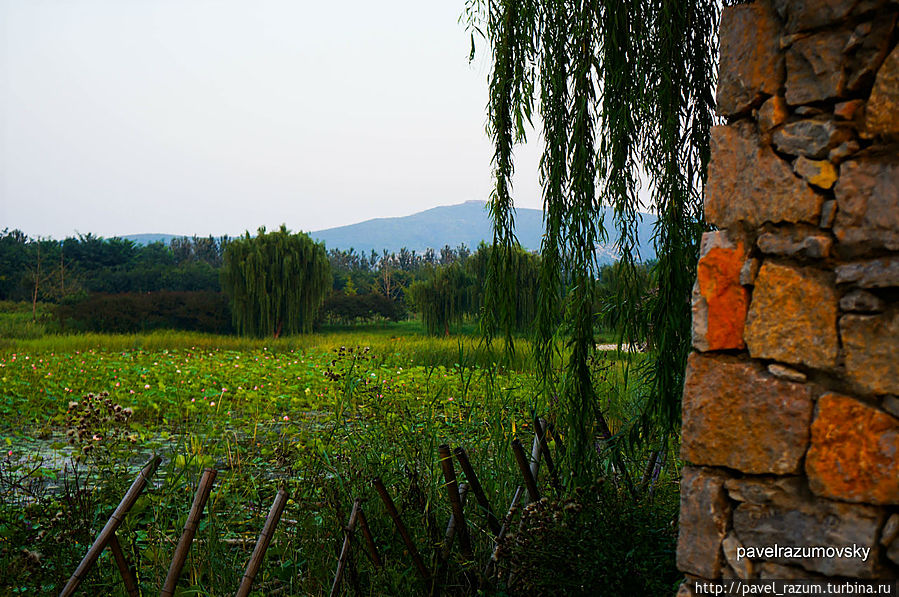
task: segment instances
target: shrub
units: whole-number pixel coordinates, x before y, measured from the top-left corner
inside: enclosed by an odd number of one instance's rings
[[[557,595],[662,595],[674,593],[681,577],[676,567],[677,517],[678,504],[676,491],[665,490],[654,499],[647,497],[635,503],[628,494],[605,484],[587,490],[578,490],[575,495],[566,499],[550,500],[545,498],[524,508],[520,526],[516,525],[516,532],[505,537],[500,546],[499,567],[511,573],[507,592],[512,595],[552,594]]]
[[[70,330],[112,333],[131,333],[156,329],[174,329],[215,333],[229,333],[233,331],[229,303],[224,293],[202,292],[170,292],[103,294],[95,294],[80,302],[72,304],[62,304],[57,307],[57,317],[63,330]]]
[[[391,321],[399,321],[406,318],[407,314],[404,305],[398,301],[386,297],[380,293],[348,294],[338,292],[332,294],[324,303],[322,309],[322,315],[325,320],[331,323],[349,324],[372,321],[378,318]]]

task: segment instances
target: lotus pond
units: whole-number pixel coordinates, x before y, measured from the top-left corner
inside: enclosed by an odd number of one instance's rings
[[[171,347],[137,348],[114,338],[98,343],[116,350],[66,343],[42,346],[14,345],[0,353],[0,557],[2,594],[53,594],[59,591],[141,467],[153,453],[163,457],[161,467],[118,533],[143,591],[153,594],[162,584],[203,467],[215,467],[219,473],[179,586],[180,594],[227,594],[235,591],[268,509],[280,486],[292,496],[254,586],[258,594],[313,595],[328,593],[352,499],[361,496],[386,566],[375,568],[359,543],[347,588],[366,594],[416,594],[424,590],[408,555],[370,485],[375,475],[384,480],[429,565],[433,565],[450,511],[436,454],[441,443],[465,447],[496,510],[504,512],[518,482],[509,443],[516,436],[529,444],[534,411],[547,412],[546,405],[535,403],[534,378],[524,357],[510,367],[499,367],[490,353],[465,342],[429,340],[420,350],[404,350],[388,338],[371,339],[347,332],[319,343],[254,345],[233,349],[216,348],[215,338],[170,342]],[[615,516],[595,523],[619,525],[603,548],[631,559],[606,573],[626,583],[640,569],[640,586],[676,586],[673,553],[677,494],[673,480],[663,481],[652,509],[639,515],[614,491],[599,492]],[[85,594],[126,594],[107,550],[81,587]],[[612,356],[601,364],[608,410],[626,417],[627,399],[613,391],[624,366]],[[455,555],[441,573],[445,592],[464,594],[476,592],[460,572],[472,568]],[[493,539],[483,518],[469,505],[476,561],[487,562]],[[589,541],[569,548],[597,558],[611,557]],[[646,532],[656,538],[638,545],[615,545],[615,541],[636,542]],[[636,526],[622,535],[620,524]]]

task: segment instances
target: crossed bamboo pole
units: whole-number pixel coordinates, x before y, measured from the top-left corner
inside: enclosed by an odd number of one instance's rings
[[[278,492],[266,519],[235,597],[246,597],[250,591],[255,577],[260,567],[273,535],[287,503],[288,494],[282,487]]]
[[[160,593],[161,597],[172,597],[179,578],[198,527],[200,518],[218,472],[214,469],[206,468],[203,472],[181,537],[177,546],[166,578]]]
[[[160,456],[153,456],[142,469],[109,519],[61,592],[59,597],[69,597],[74,594],[80,584],[97,560],[104,549],[109,545],[121,574],[127,590],[131,596],[138,594],[136,582],[115,535],[116,531],[123,521],[125,516],[134,505],[150,479],[155,473],[161,460]]]

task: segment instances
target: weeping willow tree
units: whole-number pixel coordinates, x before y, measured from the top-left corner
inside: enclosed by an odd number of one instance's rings
[[[516,246],[511,248],[511,252],[502,258],[508,261],[512,274],[508,303],[512,310],[507,323],[516,331],[532,330],[537,311],[537,300],[539,284],[540,264],[539,256]],[[484,326],[494,326],[500,317],[496,312],[495,305],[487,303],[485,289],[490,273],[490,266],[494,250],[505,251],[503,246],[494,247],[482,243],[474,254],[469,257],[465,264],[474,279],[472,290],[472,312],[481,315]],[[495,329],[487,331],[495,332]]]
[[[535,356],[544,397],[560,396],[571,447],[566,453],[575,479],[586,479],[597,437],[609,440],[613,436],[597,399],[589,365],[594,349],[596,245],[609,242],[608,229],[615,230],[614,246],[623,265],[617,300],[621,306],[620,342],[647,341],[650,353],[643,371],[642,413],[626,436],[659,441],[679,425],[681,392],[690,334],[690,294],[701,231],[701,190],[709,155],[709,132],[713,121],[718,1],[710,0],[468,0],[467,14],[472,31],[485,37],[493,57],[489,82],[488,129],[494,143],[494,186],[488,206],[494,223],[494,246],[515,247],[512,187],[514,145],[524,140],[536,105],[542,125],[543,154],[539,165],[543,191],[545,234],[542,242]],[[639,316],[640,284],[636,277],[638,209],[650,207],[658,216],[653,238],[658,260],[654,274],[659,288]],[[501,250],[491,264],[487,287],[489,300],[497,306],[498,322],[510,340],[512,307],[506,291],[514,282],[514,266]],[[567,343],[561,371],[552,366],[559,335]],[[638,193],[642,181],[648,182],[651,205],[641,205]],[[612,207],[612,222],[603,222],[603,209]]]
[[[450,335],[450,326],[461,324],[465,315],[471,312],[473,279],[461,264],[455,263],[435,268],[429,276],[410,285],[408,292],[412,303],[421,315],[428,335]]]
[[[225,251],[222,278],[223,287],[230,296],[235,326],[240,334],[261,337],[310,332],[317,312],[331,288],[330,264],[323,244],[316,243],[304,233],[291,234],[283,224],[278,231],[267,233],[263,226],[254,238],[247,232],[245,236],[229,243]]]

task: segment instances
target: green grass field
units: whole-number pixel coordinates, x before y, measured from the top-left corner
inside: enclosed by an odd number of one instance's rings
[[[280,485],[292,496],[255,586],[260,594],[326,595],[333,575],[345,521],[354,497],[362,497],[386,567],[377,570],[356,545],[355,579],[361,593],[379,595],[418,594],[425,589],[370,484],[379,475],[388,486],[429,567],[440,570],[439,580],[449,594],[473,594],[462,573],[481,572],[493,548],[492,538],[472,499],[468,506],[476,564],[463,562],[457,551],[442,569],[436,559],[450,510],[436,453],[440,443],[466,447],[495,510],[504,512],[519,481],[509,444],[516,437],[531,445],[533,412],[551,415],[551,408],[537,401],[528,345],[521,340],[512,359],[471,335],[439,339],[425,337],[413,322],[265,341],[174,332],[129,336],[43,336],[9,341],[0,351],[0,494],[0,564],[7,572],[0,581],[0,594],[56,594],[132,480],[137,468],[154,452],[164,457],[155,485],[145,493],[119,533],[144,590],[151,593],[161,587],[202,467],[213,466],[220,472],[180,586],[186,594],[227,594],[235,591],[269,505]],[[638,510],[627,495],[608,487],[600,492],[606,511],[571,521],[596,535],[613,534],[598,542],[573,543],[573,561],[627,594],[670,590],[678,579],[673,560],[677,498],[675,485],[663,481],[651,507]],[[623,363],[612,356],[603,361],[604,398],[613,422],[628,415],[627,396],[620,391]],[[125,594],[107,553],[83,585],[87,594]],[[84,401],[89,392],[109,396]]]

